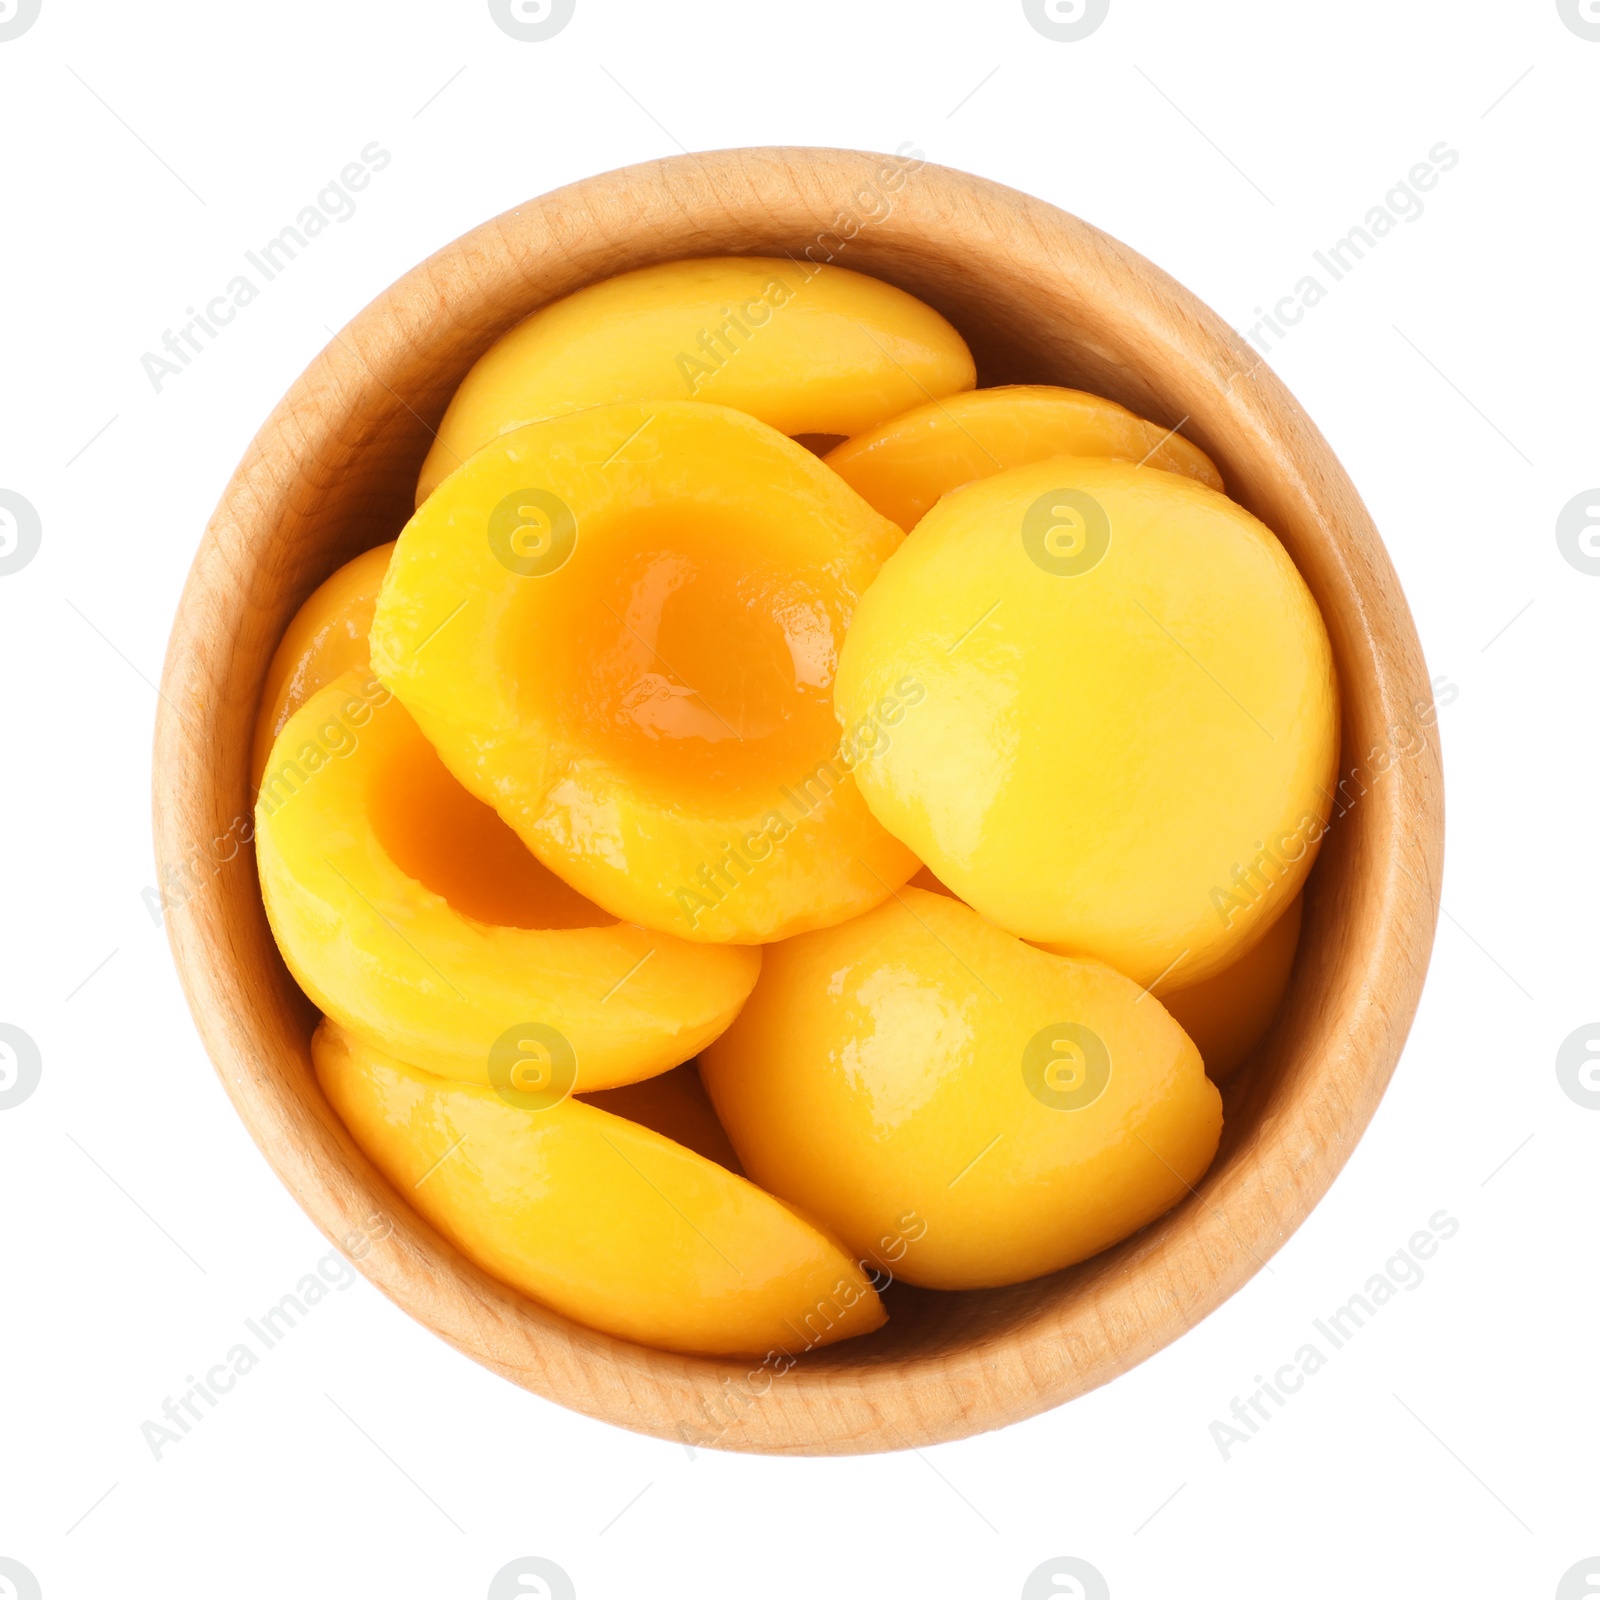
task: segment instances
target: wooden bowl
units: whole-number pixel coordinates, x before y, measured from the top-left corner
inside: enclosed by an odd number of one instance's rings
[[[1261,360],[1204,304],[1137,254],[1080,220],[1003,186],[913,160],[831,150],[764,148],[671,158],[592,178],[519,207],[467,234],[403,277],[332,340],[280,403],[246,452],[203,539],[183,595],[166,660],[154,758],[155,834],[176,963],[207,1050],[257,1145],[309,1215],[391,1299],[468,1355],[526,1388],[603,1420],[679,1441],[763,1452],[844,1453],[929,1445],[998,1426],[1070,1399],[1134,1366],[1196,1323],[1253,1275],[1307,1215],[1352,1151],[1389,1079],[1416,1006],[1432,942],[1443,851],[1443,788],[1424,657],[1397,578],[1359,497],[1321,435]],[[594,1332],[528,1300],[476,1269],[415,1214],[349,1139],[322,1097],[308,1060],[313,1011],[288,975],[268,930],[249,849],[251,728],[267,664],[286,622],[317,583],[357,552],[394,537],[409,516],[419,463],[454,387],[492,340],[534,309],[581,286],[650,262],[728,252],[830,259],[897,284],[941,310],[970,341],[982,384],[1041,381],[1096,390],[1188,435],[1218,462],[1231,493],[1278,533],[1316,595],[1331,634],[1343,691],[1346,782],[1308,894],[1304,934],[1288,1006],[1261,1054],[1228,1087],[1224,1144],[1198,1192],[1156,1224],[1088,1263],[1008,1289],[956,1294],[891,1287],[889,1326],[871,1336],[810,1354],[779,1378],[746,1362],[669,1355]]]

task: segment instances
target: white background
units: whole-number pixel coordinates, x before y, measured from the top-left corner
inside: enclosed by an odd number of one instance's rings
[[[0,47],[0,482],[39,510],[40,554],[0,582],[4,781],[0,1017],[38,1042],[40,1087],[0,1120],[0,1552],[31,1570],[44,1596],[483,1596],[499,1568],[524,1554],[558,1561],[582,1596],[1019,1595],[1034,1568],[1064,1554],[1093,1563],[1114,1596],[1552,1595],[1572,1564],[1600,1554],[1596,1236],[1600,1115],[1562,1092],[1553,1065],[1560,1041],[1597,1016],[1594,816],[1600,581],[1562,559],[1553,531],[1561,506],[1600,480],[1595,175],[1600,49],[1564,25],[1554,0],[1458,3],[1118,0],[1090,39],[1052,43],[1008,0],[982,4],[585,0],[556,39],[516,43],[482,3],[44,3],[36,24]],[[909,139],[932,160],[1001,180],[1086,217],[1151,257],[1244,330],[1441,139],[1461,161],[1270,358],[1339,452],[1379,523],[1411,601],[1433,672],[1457,692],[1441,713],[1450,816],[1443,912],[1428,988],[1392,1089],[1341,1178],[1270,1268],[1179,1343],[1100,1392],[1007,1431],[912,1454],[783,1461],[687,1450],[593,1423],[507,1385],[437,1341],[362,1281],[330,1298],[159,1463],[139,1430],[328,1249],[251,1145],[203,1055],[142,889],[154,883],[147,794],[154,687],[179,589],[208,515],[251,434],[334,329],[420,258],[505,207],[591,173],[685,149],[788,142],[891,150]],[[140,360],[374,139],[394,160],[335,224],[158,395]],[[1260,1433],[1225,1462],[1208,1429],[1442,1207],[1460,1232]]]

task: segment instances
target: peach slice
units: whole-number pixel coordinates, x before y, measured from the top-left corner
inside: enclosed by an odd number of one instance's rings
[[[891,284],[836,266],[779,258],[723,257],[670,262],[644,267],[587,287],[537,311],[500,338],[465,376],[447,410],[418,479],[416,502],[420,506],[441,480],[499,434],[565,413],[621,401],[700,399],[747,412],[788,435],[852,435],[923,402],[972,387],[976,372],[965,342],[941,315]]]
[[[361,1147],[405,1199],[478,1266],[527,1295],[592,1328],[667,1350],[706,1355],[792,1358],[803,1350],[869,1332],[887,1320],[881,1302],[859,1265],[813,1225],[745,1179],[648,1128],[573,1099],[539,1110],[518,1109],[487,1088],[446,1081],[399,1062],[325,1019],[311,1045],[318,1079],[332,1106]]]
[[[635,1083],[583,1096],[588,1104],[651,1129],[742,1176],[738,1159],[713,1107],[699,1074],[697,1062],[689,1061],[668,1072]]]
[[[1297,895],[1255,944],[1229,966],[1198,984],[1162,993],[1163,1004],[1194,1041],[1213,1080],[1222,1082],[1247,1060],[1263,1040],[1280,1011],[1288,988],[1301,929],[1303,896]]]
[[[927,694],[854,770],[873,815],[961,899],[1001,928],[1062,953],[1094,956],[1158,992],[1200,982],[1242,955],[1304,882],[1325,831],[1339,741],[1338,695],[1328,634],[1306,583],[1270,529],[1222,494],[1177,474],[1106,459],[1069,457],[1012,468],[950,493],[919,522],[864,595],[842,653],[834,697],[841,727],[857,727],[907,677]]]
[[[1066,388],[1018,385],[987,388],[935,399],[833,448],[824,459],[878,510],[908,532],[945,493],[1007,469],[1063,455],[1114,458],[1184,475],[1221,492],[1224,483],[1209,457],[1180,434],[1147,421],[1113,401],[1091,393]]]
[[[492,810],[457,785],[403,707],[373,680],[351,672],[317,693],[290,719],[275,744],[257,803],[257,851],[264,901],[281,952],[303,990],[342,1025],[399,1058],[452,1079],[553,1094],[611,1087],[662,1072],[692,1056],[736,1015],[759,971],[759,950],[699,946],[619,922],[543,868]]]
[[[811,453],[757,419],[718,405],[663,402],[596,407],[502,435],[440,486],[402,532],[370,634],[374,665],[462,784],[497,811],[549,868],[616,916],[698,942],[758,943],[845,918],[878,902],[915,870],[916,860],[871,817],[850,774],[863,749],[883,744],[885,724],[919,693],[914,680],[885,687],[884,702],[842,741],[831,710],[837,655],[861,594],[902,536]]]
[[[863,917],[766,948],[762,976],[738,1020],[701,1055],[705,1084],[745,1169],[755,1181],[832,1229],[858,1253],[911,1283],[945,1290],[998,1286],[1037,1276],[1093,1255],[1164,1213],[1188,1194],[1211,1162],[1221,1131],[1221,1102],[1192,1043],[1156,999],[1102,963],[1052,956],[1004,933],[949,896],[908,887]]]
[[[347,671],[369,667],[368,638],[375,604],[396,543],[390,541],[351,559],[321,584],[300,607],[280,641],[268,669],[253,738],[252,781],[259,784],[273,744],[288,719],[315,692]]]

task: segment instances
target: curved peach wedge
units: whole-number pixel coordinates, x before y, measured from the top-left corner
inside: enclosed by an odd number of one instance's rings
[[[552,1090],[606,1088],[664,1071],[693,1055],[736,1015],[759,971],[758,950],[705,948],[620,923],[565,885],[532,857],[493,811],[460,789],[402,706],[374,681],[352,672],[318,692],[288,722],[275,745],[255,811],[258,866],[267,913],[284,959],[305,993],[343,1025],[386,1051],[436,1074],[475,1083],[527,1084],[528,1061],[540,1056]]]
[[[1288,988],[1301,929],[1303,897],[1298,894],[1255,943],[1230,965],[1199,984],[1162,993],[1162,1002],[1198,1047],[1210,1078],[1222,1082],[1247,1060],[1267,1034],[1281,1008]]]
[[[1018,385],[987,388],[932,400],[834,448],[823,459],[878,510],[908,532],[945,493],[1007,469],[1061,456],[1114,458],[1184,475],[1221,492],[1223,480],[1207,455],[1176,432],[1147,421],[1113,401],[1091,393],[1059,387]]]
[[[442,1080],[398,1062],[325,1020],[311,1044],[317,1075],[327,1099],[361,1147],[405,1199],[479,1267],[575,1321],[621,1338],[692,1354],[762,1358],[871,1332],[886,1320],[881,1303],[857,1264],[813,1226],[754,1185],[662,1135],[590,1105],[570,1100],[534,1112],[508,1104],[488,1088]]]
[[[919,522],[864,595],[842,652],[834,699],[841,725],[854,727],[910,676],[927,695],[855,769],[856,780],[875,816],[963,901],[1007,931],[1060,952],[1097,957],[1158,992],[1202,981],[1245,952],[1306,878],[1327,824],[1338,744],[1338,703],[1330,641],[1313,597],[1277,538],[1247,511],[1197,481],[1116,461],[1076,457],[1016,467],[950,493]]]
[[[393,540],[351,559],[323,582],[300,607],[286,630],[269,665],[253,736],[252,780],[258,784],[275,740],[290,716],[316,691],[346,672],[368,667],[368,637],[377,596],[395,546]]]
[[[1052,956],[1010,936],[946,895],[910,888],[862,917],[767,948],[761,979],[736,1023],[701,1056],[704,1082],[746,1170],[755,1181],[831,1229],[862,1257],[915,1284],[946,1290],[998,1286],[1034,1277],[1089,1257],[1163,1214],[1186,1195],[1209,1166],[1221,1132],[1221,1101],[1189,1039],[1155,999],[1102,963]]]
[[[861,746],[883,744],[883,722],[908,713],[877,709],[841,742],[830,697],[838,651],[861,595],[901,536],[812,454],[757,419],[719,405],[658,402],[597,407],[502,435],[442,484],[403,530],[373,621],[372,662],[462,785],[494,808],[548,867],[615,916],[695,941],[757,943],[844,918],[875,904],[915,870],[915,860],[870,815],[850,775]],[[897,706],[919,694],[909,679],[884,689]]]
[[[654,264],[587,287],[537,311],[499,339],[466,375],[447,410],[419,477],[416,502],[420,506],[441,480],[494,438],[517,427],[596,405],[643,400],[704,400],[747,412],[786,434],[852,435],[925,401],[974,386],[973,360],[961,336],[933,309],[891,284],[843,268],[779,258],[723,257]]]

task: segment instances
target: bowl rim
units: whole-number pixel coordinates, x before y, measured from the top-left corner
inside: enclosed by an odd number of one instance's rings
[[[181,884],[164,916],[178,974],[208,1054],[249,1133],[311,1220],[389,1298],[464,1353],[527,1389],[604,1421],[692,1445],[801,1455],[889,1450],[957,1439],[1040,1412],[1108,1381],[1179,1337],[1245,1284],[1311,1212],[1351,1153],[1390,1079],[1421,994],[1436,925],[1444,839],[1442,768],[1424,655],[1396,575],[1362,502],[1325,440],[1258,354],[1189,291],[1092,225],[1014,189],[898,153],[768,146],[670,157],[582,179],[481,224],[413,268],[353,318],[299,376],[249,445],[203,537],[176,613],[158,700],[152,777],[156,857],[162,884]],[[1337,819],[1308,896],[1308,939],[1284,1017],[1257,1061],[1227,1088],[1231,1141],[1195,1194],[1163,1219],[1089,1263],[960,1309],[911,1296],[906,1345],[851,1341],[813,1353],[755,1390],[753,1362],[679,1356],[634,1345],[577,1325],[486,1276],[413,1213],[348,1138],[309,1074],[307,1011],[274,980],[249,840],[246,754],[264,662],[295,604],[394,511],[391,478],[414,466],[455,380],[498,332],[538,305],[631,264],[693,255],[778,253],[787,241],[798,264],[817,243],[841,264],[897,281],[944,309],[980,280],[993,289],[963,331],[1005,371],[1025,371],[1035,349],[1147,416],[1178,424],[1221,464],[1230,491],[1278,531],[1323,606],[1339,665],[1346,720]],[[342,494],[351,531],[310,549],[295,540]],[[427,365],[453,341],[453,375]],[[1034,327],[1002,326],[1041,304]],[[1397,728],[1421,747],[1394,751]]]

